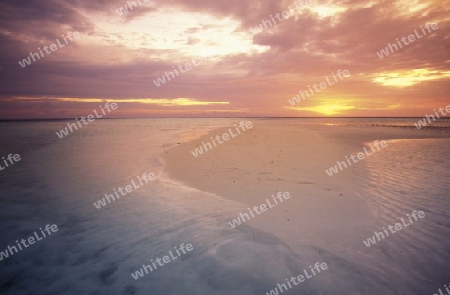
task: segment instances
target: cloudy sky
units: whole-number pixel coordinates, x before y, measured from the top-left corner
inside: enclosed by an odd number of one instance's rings
[[[366,0],[313,0],[309,5],[299,0],[139,0],[136,7],[124,0],[47,0],[33,1],[2,0],[0,4],[0,118],[70,118],[89,115],[107,101],[118,103],[119,107],[110,117],[245,116],[422,116],[450,103],[450,0]],[[349,71],[351,75],[317,92],[292,107],[288,101],[302,90],[331,78],[340,69]],[[379,58],[380,51],[411,34],[421,36],[408,44],[389,51],[389,55]],[[28,65],[24,64],[23,60],[59,41],[64,47],[56,46]],[[272,17],[277,23],[258,33],[253,29]],[[79,39],[68,39],[69,32],[79,32]],[[424,29],[428,23],[436,23],[438,29]],[[172,77],[166,72],[178,70],[178,76]],[[279,17],[284,10],[286,18]],[[154,81],[160,78],[158,87]]]

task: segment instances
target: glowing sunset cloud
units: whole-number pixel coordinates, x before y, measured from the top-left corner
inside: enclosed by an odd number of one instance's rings
[[[319,15],[320,18],[323,18],[331,16],[335,16],[347,10],[346,9],[346,8],[333,5],[315,5],[309,9],[311,10]]]
[[[228,105],[230,102],[218,102],[198,101],[194,99],[188,98],[164,99],[141,98],[129,99],[122,99],[100,98],[60,98],[58,97],[54,98],[50,97],[40,98],[36,98],[18,97],[14,99],[21,100],[52,100],[68,102],[81,103],[113,102],[120,103],[131,103],[152,104],[164,106],[196,106],[213,105],[217,104],[222,105]]]
[[[219,18],[210,14],[185,11],[169,7],[160,7],[157,13],[152,13],[145,17],[137,17],[127,22],[119,16],[101,18],[96,21],[98,28],[95,36],[107,42],[133,50],[148,49],[153,50],[167,50],[166,54],[162,52],[148,56],[148,58],[157,59],[171,57],[170,51],[186,57],[193,56],[213,56],[253,52],[257,53],[265,50],[264,46],[253,45],[251,34],[244,32],[238,32],[240,22],[229,17]],[[127,14],[133,16],[133,10]],[[121,25],[117,26],[117,20]]]
[[[420,83],[426,81],[432,81],[441,80],[450,77],[450,71],[441,72],[437,70],[421,69],[415,69],[401,72],[388,72],[376,74],[377,77],[373,78],[372,82],[378,83],[384,86],[405,87],[409,87]]]

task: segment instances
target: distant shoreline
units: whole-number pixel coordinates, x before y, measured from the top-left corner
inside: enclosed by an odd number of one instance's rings
[[[254,117],[149,117],[127,118],[100,118],[97,120],[131,120],[154,119],[243,119],[247,118],[262,119],[420,119],[424,117],[262,117],[256,116]],[[0,119],[0,123],[7,122],[43,122],[64,121],[75,120],[76,118],[69,117],[67,118],[47,118],[13,119]],[[450,117],[442,117],[441,120],[450,120]]]

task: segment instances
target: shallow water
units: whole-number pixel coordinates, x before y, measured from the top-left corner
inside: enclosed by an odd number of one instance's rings
[[[414,210],[426,212],[424,218],[416,220],[412,218],[412,224],[378,242],[374,247],[377,252],[377,258],[386,264],[390,263],[392,268],[406,270],[408,279],[422,280],[428,284],[441,286],[449,282],[450,276],[450,221],[449,217],[450,163],[450,139],[406,139],[404,140],[388,140],[388,146],[382,152],[367,158],[366,163],[369,169],[371,177],[365,189],[379,227],[374,229],[380,233],[383,227],[397,223],[403,223],[399,220],[404,217],[405,225],[411,223],[407,215],[411,215]]]

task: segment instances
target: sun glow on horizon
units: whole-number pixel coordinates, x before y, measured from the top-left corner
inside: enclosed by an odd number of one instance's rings
[[[356,106],[352,105],[334,104],[323,104],[319,105],[310,107],[286,107],[289,109],[304,111],[309,111],[326,115],[328,116],[342,113],[342,111],[350,110],[352,109],[356,109]]]

